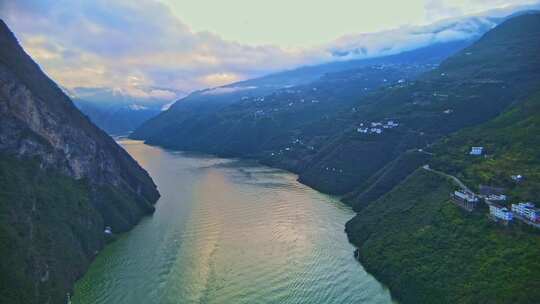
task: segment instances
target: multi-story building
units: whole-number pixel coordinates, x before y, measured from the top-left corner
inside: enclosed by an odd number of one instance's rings
[[[460,190],[456,191],[454,191],[454,192],[451,196],[454,202],[455,203],[459,206],[468,211],[472,211],[477,205],[479,201],[478,197],[473,193],[468,191]]]
[[[513,212],[517,215],[526,219],[532,222],[540,222],[540,209],[536,208],[535,204],[534,204],[530,202],[522,202],[524,203],[512,204],[512,212]]]
[[[489,207],[490,214],[494,219],[498,220],[502,220],[506,222],[508,222],[512,220],[513,219],[513,215],[511,211],[507,208],[490,202]]]

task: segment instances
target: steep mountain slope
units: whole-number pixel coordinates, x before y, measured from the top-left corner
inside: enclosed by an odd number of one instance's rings
[[[517,105],[486,123],[479,126],[462,130],[439,142],[430,149],[434,154],[431,164],[433,168],[456,176],[477,191],[479,185],[488,185],[505,188],[507,195],[516,200],[525,201],[535,201],[539,199],[540,187],[540,92],[536,92],[524,102]],[[487,157],[471,157],[469,153],[472,146],[483,146],[486,152]],[[523,180],[518,183],[511,179],[511,175],[523,175]]]
[[[309,159],[300,175],[302,181],[322,190],[337,193],[349,192],[364,182],[391,161],[410,149],[421,148],[428,146],[444,135],[491,119],[513,104],[521,101],[540,84],[540,15],[536,13],[510,19],[488,33],[476,43],[443,62],[440,67],[415,80],[391,87],[384,88],[366,98],[351,111],[337,115],[329,120],[334,128],[345,131],[332,133],[324,137],[326,143],[315,156]],[[388,120],[398,121],[400,126],[387,132],[371,135],[359,134],[350,127],[373,122],[384,122]],[[336,170],[326,170],[326,168],[336,168]]]
[[[453,181],[435,173],[413,166],[405,170],[397,170],[398,175],[414,172],[405,179],[384,178],[393,169],[393,165],[372,182],[371,188],[387,188],[386,194],[369,189],[352,196],[360,213],[347,223],[346,228],[350,241],[358,247],[358,257],[366,268],[387,285],[402,303],[536,303],[540,295],[540,282],[537,275],[540,270],[540,238],[537,230],[518,222],[506,227],[492,222],[487,216],[487,206],[481,205],[472,213],[465,212],[450,202],[449,194],[458,187]],[[537,81],[540,31],[540,13],[516,17],[484,37],[483,41],[492,45],[491,49],[476,45],[464,51],[467,57],[453,57],[442,66],[448,71],[459,71],[463,74],[481,75],[485,83],[504,79],[505,89],[513,88],[513,95],[502,95],[509,100],[500,104],[494,96],[487,99],[496,114],[486,122],[461,129],[427,147],[425,163],[442,172],[456,176],[475,192],[480,184],[505,188],[505,193],[508,197],[507,204],[525,201],[539,202],[540,196],[540,149],[540,85]],[[472,145],[485,147],[487,155],[482,157],[468,155]],[[511,53],[494,55],[497,48],[512,49]],[[525,177],[522,182],[515,182],[510,176],[519,174]],[[478,113],[475,103],[468,103],[468,111]],[[482,62],[483,70],[472,69],[475,62]],[[476,59],[469,61],[474,52],[479,53]]]
[[[358,256],[364,268],[389,287],[393,295],[402,303],[536,303],[540,294],[540,283],[537,275],[540,270],[540,237],[525,227],[505,227],[488,220],[485,208],[469,214],[450,202],[449,194],[457,187],[449,180],[422,169],[418,170],[380,199],[371,203],[346,225],[346,230],[352,243],[358,246]]]
[[[248,101],[263,101],[266,96],[274,95],[295,87],[304,88],[314,82],[324,82],[325,75],[354,70],[360,71],[366,68],[376,66],[412,66],[421,65],[424,70],[427,66],[438,63],[449,55],[469,45],[472,41],[466,40],[434,45],[395,55],[369,59],[338,62],[300,68],[240,82],[217,88],[196,92],[178,101],[168,110],[137,129],[133,137],[144,139],[164,137],[163,132],[176,133],[172,130],[181,131],[184,127],[184,121],[209,119],[216,120],[213,116],[217,115],[229,106],[241,104],[245,106],[257,107],[256,103],[251,105]],[[350,86],[356,84],[360,89],[368,86],[371,90],[374,85],[373,80],[365,85],[356,78],[356,83],[349,83]],[[384,77],[381,72],[377,75],[371,71],[370,75],[382,81]],[[182,139],[177,139],[178,144],[182,144]],[[412,71],[403,75],[404,77]]]
[[[426,170],[419,170],[377,200],[368,202],[359,214],[347,224],[347,232],[352,242],[359,247],[359,257],[365,267],[388,285],[404,303],[536,303],[540,295],[540,282],[537,275],[540,270],[540,238],[538,232],[527,226],[516,224],[506,227],[492,222],[486,217],[487,209],[484,205],[469,215],[450,202],[449,195],[456,187],[452,181]],[[525,101],[514,106],[500,115],[484,124],[460,131],[439,142],[432,148],[433,158],[429,163],[431,167],[457,176],[474,190],[479,184],[504,187],[509,198],[507,204],[523,201],[538,201],[540,197],[540,149],[540,91]],[[468,154],[472,145],[486,146],[488,157],[476,157]],[[522,174],[526,178],[518,184],[510,178],[514,174]]]
[[[147,173],[118,145],[77,110],[70,100],[55,83],[48,78],[24,51],[6,25],[0,21],[0,237],[0,303],[64,303],[66,295],[75,280],[83,273],[94,256],[103,247],[105,239],[104,226],[111,226],[115,233],[128,230],[144,215],[152,212],[154,203],[159,196],[155,185]]]
[[[183,107],[182,111],[187,115],[182,118],[178,114],[180,110],[172,110],[169,115],[174,115],[174,122],[166,125],[156,136],[148,138],[148,142],[174,148],[205,151],[225,155],[240,155],[245,156],[254,155],[281,148],[295,140],[295,134],[299,132],[304,125],[319,121],[322,118],[349,107],[371,91],[388,83],[395,83],[404,78],[411,78],[433,67],[429,65],[378,65],[324,75],[321,79],[306,85],[285,88],[263,97],[251,97],[245,96],[235,103],[221,108],[219,112],[213,110],[204,114],[199,111],[189,112]],[[134,137],[138,136],[140,131],[136,131]],[[161,119],[162,115],[155,120]]]

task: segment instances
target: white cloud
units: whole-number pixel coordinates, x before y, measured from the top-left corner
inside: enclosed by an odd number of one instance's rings
[[[244,91],[255,89],[258,87],[254,86],[229,86],[227,87],[217,87],[203,91],[202,94],[205,95],[218,95],[227,93],[231,93],[235,92]]]
[[[139,98],[170,100],[193,90],[217,86],[304,64],[311,64],[339,59],[360,58],[394,53],[432,43],[473,37],[494,25],[493,19],[480,17],[463,20],[448,20],[425,26],[407,26],[399,29],[372,34],[347,35],[325,45],[307,48],[285,48],[273,45],[253,46],[226,40],[211,32],[194,32],[175,15],[167,5],[150,0],[133,1],[129,0],[108,1],[104,0],[30,0],[0,1],[0,15],[12,29],[30,55],[34,57],[47,73],[69,91],[78,88],[101,88]],[[499,14],[508,13],[516,9],[506,7],[510,1],[490,0],[460,0],[452,1],[426,0],[424,7],[431,19],[460,16],[465,13],[500,7],[506,8]],[[516,0],[510,2],[518,4],[536,2]]]

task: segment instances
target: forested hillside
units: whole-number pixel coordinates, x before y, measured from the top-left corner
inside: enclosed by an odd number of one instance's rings
[[[73,284],[85,271],[99,250],[103,248],[106,237],[103,229],[109,225],[115,233],[129,230],[145,215],[152,213],[159,194],[150,176],[111,138],[89,121],[55,83],[44,74],[39,67],[24,51],[6,25],[0,19],[0,241],[0,303],[65,303],[67,293],[71,291]]]

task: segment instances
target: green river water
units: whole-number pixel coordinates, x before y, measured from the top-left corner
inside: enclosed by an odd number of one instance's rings
[[[201,303],[237,304],[250,303],[392,303],[388,290],[367,273],[353,257],[353,247],[348,243],[343,226],[353,215],[351,209],[337,200],[298,183],[295,175],[249,162],[174,152],[146,145],[140,142],[123,140],[119,143],[151,174],[162,196],[158,202],[155,214],[142,220],[133,230],[121,236],[100,253],[85,276],[77,282],[72,303],[77,304],[100,303],[104,304]]]

